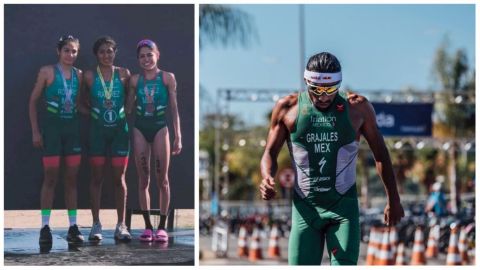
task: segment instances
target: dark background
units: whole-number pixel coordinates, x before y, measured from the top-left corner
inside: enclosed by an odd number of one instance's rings
[[[13,5],[4,5],[4,31],[5,125],[5,163],[4,204],[6,210],[17,209],[40,209],[40,191],[43,179],[42,151],[32,147],[32,136],[28,111],[28,102],[40,66],[57,63],[56,43],[61,35],[70,34],[80,39],[80,50],[75,66],[84,70],[96,68],[96,60],[92,50],[93,42],[102,35],[109,35],[116,39],[118,50],[114,65],[126,67],[134,74],[140,71],[136,57],[136,43],[143,38],[153,39],[158,45],[161,53],[159,67],[175,74],[178,86],[178,102],[182,134],[183,150],[180,155],[172,156],[170,166],[171,205],[177,208],[194,208],[194,5]],[[86,152],[88,125],[88,117],[81,117],[82,163],[78,179],[78,208],[90,208],[88,187],[90,180],[89,164]],[[137,177],[131,144],[131,152],[126,177],[128,192],[127,208],[139,209],[138,198]],[[114,208],[114,194],[112,180],[108,178],[104,181],[101,208]],[[59,178],[54,201],[54,208],[65,208],[62,177]],[[158,191],[155,179],[151,177],[150,188],[152,210],[158,208]],[[173,140],[173,128],[171,124],[171,115],[167,115],[171,137]],[[39,121],[42,122],[42,103],[38,102]]]

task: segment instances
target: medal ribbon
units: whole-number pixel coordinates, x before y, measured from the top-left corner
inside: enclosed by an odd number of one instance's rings
[[[97,72],[99,76],[102,86],[102,87],[104,91],[104,95],[107,100],[110,100],[112,97],[113,90],[114,72],[113,65],[112,68],[112,74],[109,86],[107,87],[106,85],[100,69],[98,65],[97,67]]]
[[[71,99],[72,94],[73,82],[73,74],[71,70],[71,76],[70,87],[67,86],[67,82],[66,81],[65,76],[63,73],[63,71],[59,63],[56,66],[61,76],[63,83],[64,87],[65,95],[66,102],[72,102],[72,97]]]

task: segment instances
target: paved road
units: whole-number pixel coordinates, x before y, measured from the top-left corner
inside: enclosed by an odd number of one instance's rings
[[[279,242],[281,253],[281,259],[271,259],[267,257],[268,242],[268,238],[265,238],[265,233],[260,243],[263,255],[266,259],[255,262],[251,262],[246,258],[239,258],[237,254],[237,249],[238,237],[231,235],[229,236],[227,258],[217,258],[211,248],[212,241],[210,236],[200,236],[199,243],[201,256],[200,261],[200,265],[284,265],[288,264],[288,238],[281,238]],[[367,244],[362,242],[360,246],[360,255],[358,265],[364,265],[366,264],[365,260],[367,251]],[[426,261],[428,265],[445,265],[446,259],[445,254],[440,254],[439,258]],[[325,250],[321,265],[328,265],[330,264],[328,256]],[[406,254],[409,262],[411,249],[407,249]]]
[[[53,243],[51,249],[38,246],[38,229],[15,229],[13,230],[5,230],[4,239],[4,264],[7,265],[194,265],[194,230],[177,229],[169,233],[169,243],[162,244],[158,243],[142,243],[136,240],[141,233],[141,230],[133,230],[132,234],[134,238],[130,243],[117,243],[113,238],[114,230],[103,230],[104,238],[99,245],[88,241],[80,245],[69,245],[66,241],[67,229],[57,229],[53,231]],[[80,228],[84,236],[88,236],[90,228]]]

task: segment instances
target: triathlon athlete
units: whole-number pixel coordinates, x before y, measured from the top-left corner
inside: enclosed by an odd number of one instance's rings
[[[81,94],[81,112],[90,114],[89,150],[92,178],[90,184],[90,191],[93,221],[92,229],[89,235],[89,240],[98,241],[102,239],[102,227],[99,216],[103,180],[107,157],[110,157],[115,194],[115,202],[117,210],[117,223],[114,235],[114,239],[125,241],[132,240],[125,223],[125,213],[127,194],[127,187],[125,181],[125,173],[128,162],[129,146],[129,137],[124,105],[126,99],[130,74],[129,69],[113,66],[117,50],[116,42],[109,36],[99,38],[94,44],[93,52],[97,59],[98,65],[94,71],[86,71],[84,78],[85,86]]]
[[[32,130],[32,139],[34,147],[43,149],[44,180],[41,191],[41,205],[42,227],[39,240],[40,245],[52,245],[52,236],[49,224],[51,209],[53,204],[55,189],[59,177],[61,157],[64,158],[65,169],[64,173],[65,183],[65,203],[67,208],[70,225],[67,236],[68,242],[83,242],[83,237],[78,228],[76,220],[77,214],[77,175],[81,159],[81,149],[79,139],[79,121],[77,115],[77,96],[82,80],[82,71],[73,66],[79,52],[80,44],[78,39],[68,35],[60,38],[57,44],[57,51],[59,59],[57,64],[44,66],[40,68],[29,102],[29,113]],[[37,105],[38,100],[43,97],[46,114],[40,129],[38,121]]]
[[[382,136],[377,128],[375,112],[372,106],[364,97],[356,95],[346,96],[338,91],[342,79],[340,63],[334,55],[325,52],[314,55],[309,60],[303,76],[309,90],[290,95],[279,100],[273,110],[266,148],[261,161],[261,171],[263,179],[260,188],[263,199],[269,200],[275,196],[274,179],[277,167],[277,157],[284,142],[287,141],[296,177],[292,211],[292,227],[289,240],[289,265],[320,265],[325,241],[332,265],[356,265],[358,260],[360,241],[359,212],[355,180],[356,164],[360,135],[364,136],[374,155],[377,170],[383,181],[387,197],[387,202],[384,212],[385,223],[390,226],[397,224],[404,215],[397,189],[390,158]]]
[[[133,136],[135,161],[139,178],[139,199],[145,223],[145,230],[140,237],[140,241],[149,242],[153,241],[168,242],[168,235],[165,229],[165,225],[170,201],[170,192],[168,172],[171,153],[175,155],[180,153],[182,147],[181,140],[180,122],[177,105],[176,82],[174,74],[159,69],[157,64],[160,56],[160,52],[157,45],[152,40],[142,40],[137,45],[137,57],[143,73],[133,75],[130,81],[130,95],[128,101],[128,114],[134,109],[136,99],[136,115]],[[150,153],[153,152],[156,180],[159,191],[160,222],[154,234],[150,218],[150,197],[149,193],[150,173]],[[173,119],[174,139],[172,152],[170,153],[170,140],[166,117],[167,108],[169,108]]]

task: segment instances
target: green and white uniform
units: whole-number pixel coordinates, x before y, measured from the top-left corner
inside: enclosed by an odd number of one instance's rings
[[[42,133],[44,145],[44,156],[59,156],[78,155],[81,151],[79,136],[79,121],[77,115],[76,101],[79,88],[79,82],[76,68],[72,68],[70,79],[64,81],[63,75],[56,64],[54,67],[54,80],[43,92],[47,113],[42,125]]]
[[[359,212],[355,181],[356,162],[358,150],[358,143],[355,139],[355,133],[349,117],[348,101],[339,92],[327,111],[321,111],[316,108],[310,99],[307,92],[300,92],[298,99],[298,113],[293,131],[288,140],[288,144],[296,174],[296,179],[292,215],[292,228],[289,241],[289,264],[316,265],[321,263],[325,240],[332,265],[356,264],[358,260],[360,239],[359,220]]]
[[[138,80],[136,92],[137,104],[135,127],[141,132],[147,141],[147,142],[152,143],[158,131],[166,126],[166,115],[165,115],[169,97],[167,87],[163,79],[163,71],[160,71],[154,80],[145,80],[144,76],[140,75]]]
[[[91,111],[91,118],[89,144],[89,156],[107,156],[109,152],[112,157],[124,157],[129,155],[129,142],[128,127],[126,119],[124,106],[125,102],[125,88],[120,78],[119,69],[116,68],[112,76],[113,86],[110,100],[106,98],[104,89],[100,78],[97,71],[95,77],[90,93]],[[109,86],[111,81],[107,81],[104,85]]]

